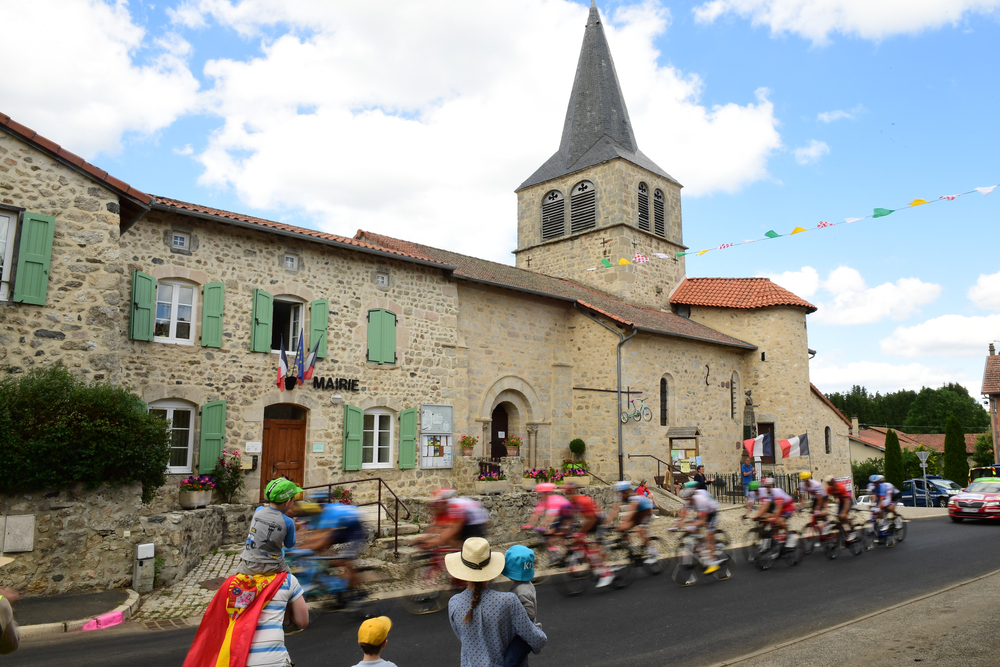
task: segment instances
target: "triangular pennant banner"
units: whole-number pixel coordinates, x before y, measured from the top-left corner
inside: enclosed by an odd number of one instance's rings
[[[657,258],[662,259],[667,259],[668,257],[668,255],[661,253],[654,253]]]
[[[695,253],[699,256],[700,256],[710,251],[712,249],[706,249]]]
[[[939,199],[944,199],[950,201],[952,201],[958,197],[962,195],[959,194],[954,194],[956,195],[947,195],[939,197]]]
[[[601,258],[601,263],[604,267],[609,268],[613,266],[611,262],[607,258],[603,258],[602,260]]]
[[[991,193],[997,186],[993,186],[985,187],[978,187],[974,189],[980,192],[985,196]]]
[[[621,265],[630,265],[631,263],[630,261],[624,258],[620,258],[618,264]]]
[[[777,238],[781,236],[781,235],[772,230],[767,231],[764,235],[769,238]]]
[[[800,227],[795,227],[790,234],[792,235],[803,232],[808,231],[804,228]]]
[[[849,224],[855,222],[865,219],[863,218],[846,218],[844,222]]]
[[[872,217],[875,218],[883,217],[889,215],[895,211],[891,209],[879,208],[875,208]]]
[[[677,252],[676,254],[675,252],[675,257],[682,257],[690,253],[684,252]]]
[[[912,200],[909,205],[913,207],[926,204],[928,203],[926,200],[919,198]]]

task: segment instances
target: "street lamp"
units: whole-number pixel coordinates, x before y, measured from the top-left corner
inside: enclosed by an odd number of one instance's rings
[[[916,454],[920,462],[920,465],[923,470],[923,483],[925,494],[925,507],[929,507],[929,491],[927,485],[927,478],[926,474],[927,462],[930,452],[926,451],[917,451]],[[914,493],[914,504],[916,507],[916,497]]]

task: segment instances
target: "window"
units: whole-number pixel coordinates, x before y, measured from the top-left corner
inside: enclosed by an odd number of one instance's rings
[[[589,181],[582,181],[573,188],[571,199],[571,209],[570,218],[571,234],[596,227],[596,190],[593,183]]]
[[[654,193],[654,201],[653,205],[654,213],[654,233],[660,236],[665,236],[665,221],[664,210],[665,200],[663,192],[657,188]]]
[[[383,288],[387,288],[389,285],[389,274],[381,272],[377,272],[375,278],[375,282],[376,286]]]
[[[661,378],[660,383],[660,426],[668,426],[668,384],[666,378]]]
[[[272,352],[280,352],[280,347],[283,343],[287,352],[297,350],[300,336],[302,332],[302,303],[274,298],[272,309],[272,327],[271,346]]]
[[[565,234],[565,201],[561,192],[557,191],[551,191],[544,196],[542,206],[542,240],[546,240],[559,237]]]
[[[390,311],[382,309],[368,311],[367,348],[367,361],[382,364],[393,364],[397,363],[396,348],[396,333],[397,319],[395,314]]]
[[[362,439],[362,468],[393,468],[392,457],[392,438],[393,422],[392,415],[389,411],[381,409],[373,409],[364,413]]]
[[[825,427],[825,450],[826,454],[832,454],[832,432],[830,427]]]
[[[159,281],[156,286],[156,311],[154,335],[154,341],[183,344],[193,344],[194,330],[193,324],[195,313],[197,294],[197,290],[195,286],[186,283],[167,281]]]
[[[176,232],[171,232],[171,249],[176,250],[190,250],[190,234],[174,231]]]
[[[17,224],[17,214],[11,211],[0,210],[0,301],[7,301],[10,297],[10,283],[12,271],[13,253],[15,243]]]
[[[284,269],[288,271],[297,272],[299,263],[299,258],[294,255],[286,254],[284,257]]]
[[[731,397],[731,418],[735,420],[739,419],[738,390],[738,375],[734,372],[731,377],[730,383]]]
[[[648,190],[647,186],[644,182],[640,182],[638,188],[637,205],[638,203],[638,227],[643,230],[650,231],[649,205]]]
[[[169,422],[170,452],[167,469],[167,473],[190,473],[192,468],[193,419],[195,407],[180,401],[160,401],[149,405],[149,413],[162,417]]]

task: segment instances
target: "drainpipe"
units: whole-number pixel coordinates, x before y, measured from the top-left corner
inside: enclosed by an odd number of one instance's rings
[[[621,411],[622,378],[621,363],[621,349],[624,344],[638,333],[638,329],[634,327],[629,335],[625,336],[620,332],[592,315],[581,308],[577,302],[574,305],[578,311],[590,319],[604,327],[619,337],[620,341],[617,345],[616,351],[617,355],[617,385],[618,411]],[[623,454],[623,425],[619,415],[615,415],[618,426],[618,445],[619,479],[620,481],[624,479],[623,466],[624,455]]]

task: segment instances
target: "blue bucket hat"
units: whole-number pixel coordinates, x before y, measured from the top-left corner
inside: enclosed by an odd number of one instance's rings
[[[534,577],[534,564],[535,556],[532,550],[522,545],[514,545],[507,550],[505,554],[505,567],[501,573],[509,579],[517,581],[531,581]]]

